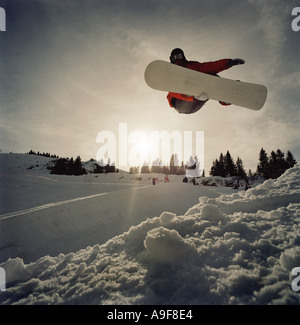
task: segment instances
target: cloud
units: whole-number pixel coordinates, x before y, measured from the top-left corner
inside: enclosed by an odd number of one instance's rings
[[[138,1],[63,1],[65,2],[32,0],[25,3],[20,1],[8,2],[7,11],[8,28],[2,57],[5,67],[1,82],[3,93],[0,104],[2,120],[18,128],[19,120],[26,121],[28,126],[48,125],[50,130],[59,130],[51,133],[54,144],[51,149],[56,153],[65,149],[69,153],[86,155],[86,159],[97,152],[77,152],[80,132],[84,141],[80,147],[92,149],[96,134],[104,129],[115,130],[120,122],[126,122],[133,129],[186,130],[202,130],[206,132],[206,143],[208,147],[223,147],[223,151],[248,143],[250,137],[254,152],[243,158],[246,162],[263,146],[261,133],[269,134],[267,145],[274,142],[270,136],[275,133],[279,122],[279,129],[290,124],[297,130],[299,123],[298,117],[299,87],[298,74],[297,37],[290,27],[291,19],[289,5],[280,2],[264,3],[256,1],[202,1],[200,5],[198,1],[150,1],[145,4]],[[268,102],[261,112],[249,112],[241,108],[229,108],[226,113],[217,103],[210,102],[195,116],[180,116],[167,105],[166,94],[148,89],[143,80],[143,73],[147,64],[154,59],[168,59],[171,49],[181,46],[189,59],[203,61],[215,60],[226,57],[243,57],[246,61],[246,65],[226,70],[220,75],[230,78],[265,84],[269,87]],[[49,138],[42,131],[42,127],[36,127],[36,145],[43,149]],[[25,145],[20,137],[14,139],[7,133],[6,144],[18,143],[20,148]],[[69,148],[58,147],[59,139],[64,133]],[[219,153],[208,150],[206,154],[209,164]],[[300,154],[295,143],[290,150],[296,149],[295,157]],[[247,128],[252,131],[251,137],[247,136]],[[217,136],[223,128],[222,140]],[[286,143],[291,143],[291,134]],[[22,46],[22,52],[16,50]]]

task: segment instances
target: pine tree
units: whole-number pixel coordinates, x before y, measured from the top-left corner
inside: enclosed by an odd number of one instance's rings
[[[186,176],[191,177],[200,177],[201,175],[201,168],[199,160],[197,156],[193,157],[194,156],[190,156],[189,162],[187,162],[186,168],[185,173],[186,171]]]
[[[161,160],[158,158],[152,162],[151,171],[153,173],[160,173],[161,171]]]
[[[245,172],[243,164],[242,159],[241,160],[238,156],[236,164],[236,175],[242,177],[246,177],[246,172]]]
[[[222,153],[221,152],[219,159],[219,161],[216,161],[217,165],[216,164],[217,174],[214,176],[217,176],[226,177],[225,164],[225,159]]]
[[[116,171],[115,165],[114,161],[112,164],[110,159],[111,158],[109,158],[107,163],[105,167],[105,174],[110,173],[115,173]]]
[[[226,176],[225,171],[225,163],[223,154],[221,153],[218,161],[218,159],[217,159],[214,161],[210,171],[210,175],[213,176],[217,176],[224,177]]]
[[[297,163],[297,162],[294,157],[292,153],[288,150],[287,154],[286,161],[288,168],[290,168],[294,167]]]
[[[176,158],[174,154],[172,154],[170,161],[170,174],[177,175],[177,171],[178,169],[175,162]],[[178,158],[177,159],[178,161]]]
[[[266,151],[262,148],[259,155],[259,163],[257,166],[257,174],[266,179],[270,178],[270,173],[269,160]]]
[[[192,169],[194,169],[196,166],[196,162],[194,158],[192,157],[194,156],[190,156],[189,161],[187,163],[187,168]]]
[[[74,175],[74,161],[72,156],[68,161],[67,165],[67,169],[66,174],[69,175]]]
[[[284,154],[278,149],[276,153],[273,150],[271,153],[270,160],[269,158],[270,177],[274,179],[278,178],[285,170],[282,165],[282,161],[284,161]]]
[[[246,175],[250,178],[254,177],[253,176],[252,170],[250,168],[248,171],[248,175]]]
[[[236,167],[230,154],[228,150],[227,152],[224,160],[225,162],[225,176],[235,176],[236,174]]]
[[[215,160],[214,160],[211,168],[209,174],[212,176],[216,176],[217,174],[217,163],[218,163],[217,159]]]
[[[130,167],[129,175],[130,174],[139,174],[139,167]]]
[[[170,174],[170,170],[168,166],[163,165],[162,168],[162,173],[168,175],[166,174]]]
[[[220,160],[216,159],[213,163],[213,165],[211,169],[210,174],[212,176],[217,176],[224,177],[226,176],[225,169],[225,160],[223,155],[221,152],[219,159]]]
[[[279,148],[276,153],[277,157],[278,165],[278,170],[282,172],[281,173],[285,172],[289,167],[288,164],[285,159],[284,154]]]
[[[57,174],[61,175],[66,174],[67,168],[67,159],[63,158],[61,158],[56,161],[54,166],[51,171],[51,174]]]
[[[181,165],[178,170],[178,175],[185,175],[186,171],[186,166],[185,166],[183,161],[182,160]]]
[[[150,173],[151,172],[149,167],[147,163],[145,161],[141,169],[141,173]]]
[[[73,165],[73,175],[81,175],[86,174],[86,172],[85,168],[82,167],[81,159],[80,156],[78,156],[75,161]]]

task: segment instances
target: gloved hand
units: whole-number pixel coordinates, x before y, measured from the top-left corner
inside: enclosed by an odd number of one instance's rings
[[[231,61],[229,63],[230,67],[237,65],[240,65],[245,63],[245,62],[244,60],[239,58],[234,58],[236,59],[231,59]]]

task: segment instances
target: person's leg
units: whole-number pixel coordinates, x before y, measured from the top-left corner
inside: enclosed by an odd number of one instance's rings
[[[181,100],[179,99],[173,98],[172,100],[172,104],[178,113],[183,114],[191,114],[196,112],[202,108],[203,106],[208,100],[203,101],[199,101],[199,100],[193,102]]]

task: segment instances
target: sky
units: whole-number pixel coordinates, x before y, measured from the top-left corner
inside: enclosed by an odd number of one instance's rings
[[[204,170],[209,171],[213,161],[228,150],[234,159],[241,158],[246,169],[256,170],[260,149],[264,148],[268,154],[279,149],[286,153],[289,149],[300,161],[299,120],[299,75],[300,33],[292,30],[292,21],[297,18],[291,15],[292,9],[299,6],[299,1],[231,0],[218,1],[214,0],[147,0],[84,0],[14,0],[0,1],[0,5],[6,12],[6,31],[0,32],[0,147],[1,151],[24,152],[31,150],[46,152],[64,157],[79,156],[84,160],[96,157],[108,147],[107,157],[115,147],[117,167],[120,159],[119,147],[127,141],[127,155],[134,155],[136,148],[148,147],[147,140],[138,142],[155,131],[179,132],[184,142],[185,131],[192,132],[194,152],[196,152],[196,131],[204,131]],[[258,112],[235,106],[223,107],[217,102],[210,100],[199,112],[189,115],[179,114],[168,105],[165,92],[156,91],[148,87],[144,80],[144,70],[151,61],[159,59],[168,61],[171,50],[178,47],[182,48],[188,60],[203,62],[227,58],[243,58],[247,63],[222,72],[219,76],[266,85],[269,91],[266,105]],[[140,151],[136,157],[144,157]]]

